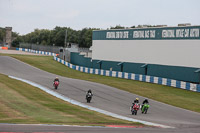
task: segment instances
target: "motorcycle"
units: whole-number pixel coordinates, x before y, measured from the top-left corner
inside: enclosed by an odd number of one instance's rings
[[[140,107],[139,103],[135,103],[131,108],[132,115],[137,115],[137,111],[138,111]]]
[[[59,82],[57,81],[55,81],[54,84],[53,84],[55,89],[57,89],[59,85]]]
[[[142,109],[142,113],[145,113],[146,114],[150,106],[149,104],[145,103],[142,107],[141,111]]]
[[[90,102],[92,98],[92,93],[87,93],[86,96],[87,103],[91,103]]]

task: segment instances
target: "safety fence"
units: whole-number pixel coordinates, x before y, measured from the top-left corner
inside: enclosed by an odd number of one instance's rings
[[[112,71],[99,69],[95,69],[81,66],[77,66],[63,60],[57,57],[55,53],[53,53],[41,51],[32,50],[28,49],[19,48],[15,50],[18,50],[23,51],[36,53],[37,54],[49,55],[54,56],[54,60],[61,63],[70,68],[78,71],[90,74],[94,74],[113,77],[119,78],[123,78],[126,79],[139,81],[152,83],[169,86],[177,88],[179,88],[192,91],[199,92],[200,92],[200,84],[195,84],[193,83],[176,80],[159,77],[157,77],[145,75],[130,73],[116,71]]]
[[[23,48],[16,48],[16,50],[27,52],[31,52],[32,53],[46,55],[53,56],[57,56],[57,54],[55,53],[42,51],[35,50]]]
[[[26,43],[20,43],[20,46],[18,47],[22,48],[35,50],[39,51],[43,51],[55,53],[59,53],[59,48],[61,47],[55,46],[51,46],[47,45],[49,46],[45,45],[36,44]]]

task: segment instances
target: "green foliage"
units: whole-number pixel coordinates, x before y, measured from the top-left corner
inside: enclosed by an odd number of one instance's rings
[[[94,28],[86,28],[77,31],[72,29],[68,27],[62,27],[56,26],[53,30],[41,29],[42,30],[36,29],[35,28],[34,32],[32,32],[23,36],[21,36],[22,40],[22,42],[29,43],[39,44],[46,45],[51,45],[55,44],[55,46],[65,46],[65,40],[66,30],[67,32],[67,40],[66,38],[67,43],[74,43],[79,44],[80,47],[90,47],[92,44],[92,30],[98,30]]]
[[[37,44],[53,46],[51,45],[55,44],[55,46],[65,46],[65,40],[66,30],[67,32],[67,40],[66,38],[67,43],[74,43],[79,44],[79,47],[84,47],[89,48],[92,44],[92,31],[95,30],[100,30],[97,28],[84,28],[81,30],[74,30],[69,27],[62,27],[56,26],[53,30],[43,29],[36,29],[32,32],[25,35],[19,35],[18,33],[14,32],[12,32],[12,37],[14,38],[12,44],[13,47],[18,47],[19,45],[19,43],[28,43]],[[3,38],[5,38],[5,28],[1,28],[0,26],[0,43],[4,42],[3,41]],[[114,26],[116,27],[111,27],[111,29],[124,29],[125,27],[118,25]]]
[[[80,30],[80,34],[79,38],[80,36],[79,40],[79,44],[80,46],[89,48],[91,46],[92,42],[92,30],[94,29],[88,28],[84,28],[81,32]]]
[[[3,43],[3,38],[5,38],[5,29],[0,27],[0,43]]]
[[[124,29],[126,28],[120,25],[116,25],[115,27],[111,27],[110,29]]]
[[[22,38],[19,36],[17,37],[15,37],[17,38],[13,40],[12,45],[14,47],[19,47],[20,42],[22,42]]]

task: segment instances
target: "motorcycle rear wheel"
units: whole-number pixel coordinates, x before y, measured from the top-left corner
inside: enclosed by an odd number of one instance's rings
[[[137,111],[135,111],[135,115],[137,115]]]
[[[145,110],[145,114],[147,114],[147,109],[148,111],[147,107]]]

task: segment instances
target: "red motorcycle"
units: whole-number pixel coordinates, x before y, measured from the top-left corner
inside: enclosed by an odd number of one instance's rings
[[[53,85],[54,85],[55,89],[57,89],[59,85],[59,82],[57,81],[55,81]]]
[[[131,108],[132,115],[137,115],[137,111],[139,110],[140,106],[140,104],[139,103],[135,103]]]

